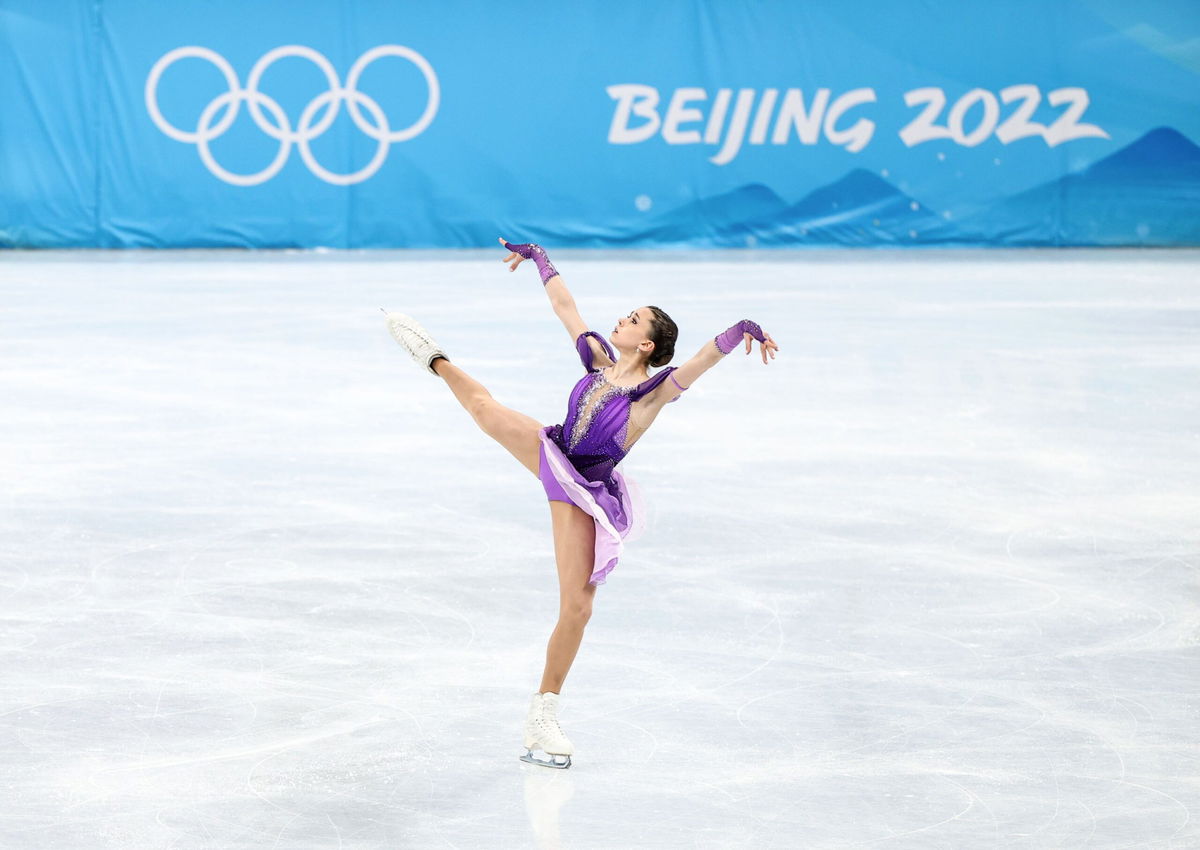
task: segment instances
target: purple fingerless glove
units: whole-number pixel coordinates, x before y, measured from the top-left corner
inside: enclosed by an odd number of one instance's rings
[[[723,355],[727,355],[743,341],[746,332],[760,342],[765,342],[765,336],[760,326],[751,320],[744,319],[717,336],[714,341],[717,347]]]
[[[512,244],[506,241],[504,244],[506,249],[516,253],[526,259],[533,259],[539,271],[544,286],[549,279],[559,274],[549,259],[545,251],[538,245],[534,243]]]

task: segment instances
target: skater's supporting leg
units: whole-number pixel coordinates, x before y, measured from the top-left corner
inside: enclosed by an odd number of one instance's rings
[[[552,692],[559,693],[579,648],[584,632],[584,624],[570,621],[560,617],[548,643],[544,672],[540,686],[540,693]]]
[[[544,672],[539,692],[559,693],[579,648],[586,625],[590,618],[596,587],[588,583],[594,563],[595,524],[591,517],[574,505],[559,501],[550,501],[560,592],[560,612],[558,622],[548,643]]]
[[[539,472],[539,441],[538,434],[542,426],[537,420],[504,406],[495,400],[487,389],[458,366],[443,358],[433,360],[432,367],[437,375],[445,380],[458,400],[483,431],[498,442],[537,477]]]

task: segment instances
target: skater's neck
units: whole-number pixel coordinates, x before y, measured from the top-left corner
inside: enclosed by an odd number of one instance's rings
[[[609,367],[604,375],[610,383],[623,384],[635,384],[640,383],[648,378],[648,373],[642,364],[628,363],[619,359],[615,364]]]

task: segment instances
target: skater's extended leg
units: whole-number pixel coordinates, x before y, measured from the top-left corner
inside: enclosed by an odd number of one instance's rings
[[[487,389],[458,366],[443,358],[433,360],[432,367],[436,374],[446,382],[458,400],[483,431],[498,442],[535,476],[539,475],[539,453],[540,443],[538,434],[542,426],[537,420],[502,405],[496,401]]]
[[[482,385],[448,360],[448,356],[421,324],[412,317],[401,313],[386,313],[389,332],[420,366],[446,381],[462,405],[472,416],[481,429],[503,446],[536,477],[539,473],[540,424],[536,420],[500,405]]]
[[[591,616],[596,587],[589,582],[594,562],[595,525],[593,518],[574,505],[560,501],[550,501],[560,592],[560,609],[558,621],[549,641],[540,692],[559,693],[579,648],[585,627]]]

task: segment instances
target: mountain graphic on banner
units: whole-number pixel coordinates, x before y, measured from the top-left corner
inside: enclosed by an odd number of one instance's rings
[[[750,184],[717,196],[700,199],[668,212],[637,237],[685,242],[701,235],[722,246],[813,244],[911,244],[934,233],[944,234],[945,224],[920,203],[869,171],[857,168],[831,184],[816,189],[790,206],[765,185]]]
[[[873,173],[862,169],[855,169],[833,183],[814,190],[797,202],[772,215],[742,221],[720,233],[723,239],[745,244],[750,237],[759,244],[820,243],[856,244],[911,243],[930,231],[941,228],[943,223],[923,205]]]
[[[951,244],[999,244],[1017,246],[1091,245],[1107,246],[1200,244],[1200,148],[1177,131],[1164,127],[1152,130],[1125,147],[1083,169],[1006,198],[954,222],[944,220],[920,202],[870,171],[856,169],[789,205],[768,187],[753,183],[716,196],[700,199],[665,213],[634,236],[632,241],[697,242],[731,247],[812,244],[874,245]]]
[[[1200,148],[1174,129],[1161,126],[1085,169],[1019,193],[961,221],[959,238],[966,241],[1002,240],[1005,244],[1050,246],[1055,245],[1171,245],[1200,243]]]
[[[637,239],[650,238],[657,241],[686,242],[709,230],[722,233],[744,221],[763,218],[771,219],[787,208],[787,203],[768,187],[755,183],[742,186],[723,194],[690,202],[665,214],[646,231],[637,234]]]

